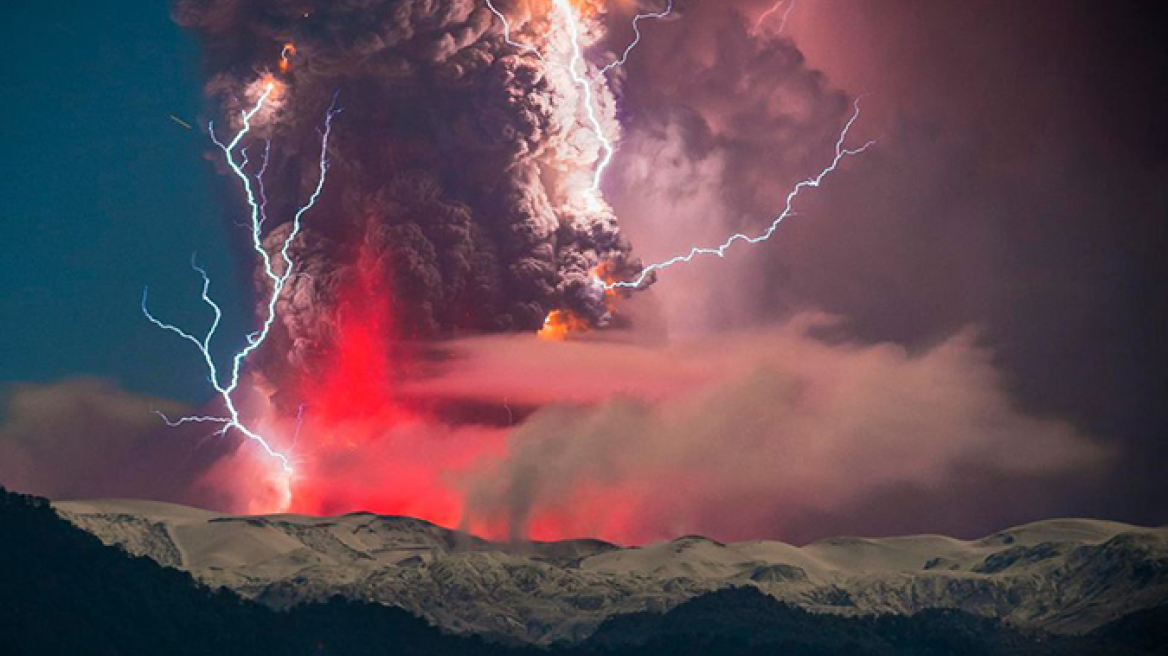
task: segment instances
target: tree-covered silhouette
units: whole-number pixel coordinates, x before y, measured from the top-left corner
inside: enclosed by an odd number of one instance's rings
[[[449,635],[401,609],[337,598],[279,612],[225,590],[211,590],[185,573],[109,546],[58,516],[47,500],[9,492],[0,486],[0,653],[13,656],[734,656],[1014,656],[1029,655],[1070,656],[1166,654],[1168,606],[1135,613],[1079,638],[1013,630],[993,620],[957,611],[933,610],[910,616],[847,617],[815,614],[787,605],[752,588],[729,589],[702,595],[663,614],[638,613],[610,618],[585,643],[542,648],[496,644],[478,637]]]

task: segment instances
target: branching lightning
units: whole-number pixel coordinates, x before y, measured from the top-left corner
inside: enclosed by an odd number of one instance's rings
[[[672,12],[674,5],[674,0],[668,0],[666,9],[662,12],[639,14],[635,16],[632,22],[635,38],[625,50],[619,59],[609,64],[600,70],[598,77],[603,76],[613,69],[624,65],[628,60],[632,52],[639,44],[642,38],[639,26],[640,20],[650,19],[659,20],[668,17]]]
[[[620,58],[603,67],[595,77],[590,79],[585,73],[586,64],[581,43],[581,28],[578,16],[568,0],[552,0],[557,11],[563,16],[570,40],[571,54],[566,67],[573,81],[582,91],[586,118],[601,145],[602,155],[593,175],[589,193],[589,202],[599,203],[600,186],[605,172],[615,156],[615,146],[605,133],[598,116],[593,82],[602,78],[613,69],[626,63],[642,37],[638,22],[647,19],[662,19],[670,15],[674,7],[674,0],[669,0],[665,11],[637,15],[633,20],[634,38]],[[851,129],[860,116],[860,105],[858,99],[854,104],[854,112],[844,126],[835,145],[834,156],[830,164],[816,175],[797,183],[788,194],[783,210],[762,233],[753,236],[736,232],[717,247],[694,247],[687,253],[645,267],[635,279],[626,281],[607,281],[595,278],[596,284],[608,292],[618,288],[637,289],[644,285],[654,273],[682,263],[689,263],[699,256],[712,255],[722,258],[737,243],[756,244],[770,240],[783,221],[793,215],[793,204],[804,189],[820,187],[826,178],[835,172],[844,159],[864,152],[876,142],[870,141],[857,148],[849,149],[844,146]],[[511,26],[505,15],[496,8],[491,0],[485,0],[486,5],[502,23],[505,42],[512,46],[532,53],[542,61],[547,60],[536,48],[513,40]],[[783,30],[796,4],[796,0],[779,0],[758,18],[755,25],[756,31],[772,16],[785,7],[779,32]]]
[[[754,236],[738,233],[729,237],[721,244],[715,247],[694,247],[687,254],[674,257],[664,261],[646,266],[634,280],[609,282],[597,279],[597,284],[601,285],[607,290],[622,288],[636,289],[642,286],[654,273],[682,263],[689,263],[699,256],[710,255],[724,258],[728,250],[736,243],[756,244],[769,240],[775,233],[784,220],[793,214],[793,203],[804,189],[820,187],[827,177],[836,170],[845,158],[863,153],[876,142],[871,140],[858,148],[850,149],[843,147],[851,129],[860,116],[860,100],[855,100],[853,113],[843,128],[835,145],[834,157],[830,164],[816,175],[797,183],[787,195],[784,209],[761,234]]]
[[[538,49],[530,45],[514,41],[511,35],[511,24],[505,15],[493,4],[492,0],[485,0],[485,3],[489,10],[499,19],[503,26],[504,40],[508,45],[533,54],[542,61],[546,61]]]
[[[585,113],[589,123],[600,143],[603,154],[593,173],[593,180],[589,189],[590,201],[599,203],[598,195],[602,179],[615,154],[615,148],[612,142],[606,135],[598,117],[592,82],[581,69],[585,67],[584,58],[580,41],[581,31],[578,17],[570,4],[569,0],[554,0],[555,6],[562,12],[568,30],[572,52],[568,67],[568,71],[574,82],[580,87],[583,94]]]
[[[778,0],[775,4],[757,18],[753,31],[758,32],[769,18],[779,11],[785,4],[786,8],[781,18],[781,21],[776,33],[781,34],[784,30],[787,24],[789,18],[796,5],[796,0]]]
[[[295,265],[288,250],[300,232],[304,215],[313,208],[324,188],[329,167],[328,148],[333,118],[340,112],[335,103],[328,110],[321,136],[318,181],[308,201],[295,212],[291,229],[280,246],[279,255],[283,263],[282,270],[276,270],[272,256],[262,244],[262,228],[266,218],[267,199],[263,187],[262,177],[266,170],[269,150],[265,150],[264,164],[257,177],[258,197],[253,186],[252,178],[246,171],[248,161],[245,149],[237,158],[240,145],[250,132],[252,120],[263,108],[276,89],[276,81],[270,81],[254,106],[241,112],[243,126],[230,142],[224,143],[216,139],[213,124],[208,127],[212,140],[222,151],[225,161],[241,182],[250,208],[250,223],[253,248],[263,264],[264,273],[271,283],[271,289],[260,328],[247,336],[247,345],[233,355],[228,383],[224,384],[210,349],[222,318],[221,308],[210,296],[210,276],[192,257],[192,266],[203,280],[201,298],[214,314],[211,325],[201,338],[176,326],[157,319],[148,309],[148,288],[143,291],[142,311],[149,320],[161,329],[171,332],[195,345],[206,363],[209,381],[222,400],[227,416],[197,416],[171,420],[163,415],[164,422],[173,427],[189,423],[214,423],[222,425],[216,434],[223,435],[234,429],[259,445],[269,456],[278,459],[286,472],[292,472],[292,463],[288,455],[276,449],[266,437],[245,423],[233,397],[239,386],[243,364],[266,340],[276,319],[276,305],[287,282],[292,276]]]
[[[623,52],[621,57],[604,67],[593,77],[588,76],[581,38],[580,19],[568,0],[553,0],[554,7],[562,16],[569,35],[571,54],[565,67],[574,82],[582,91],[585,115],[590,128],[600,143],[602,154],[593,174],[591,184],[587,191],[590,204],[599,205],[600,186],[605,172],[615,156],[616,148],[612,141],[606,134],[598,116],[599,112],[592,83],[601,79],[612,70],[625,64],[642,39],[639,22],[648,19],[663,19],[672,13],[675,0],[669,0],[666,9],[660,12],[637,14],[632,22],[635,37]],[[533,54],[542,61],[548,61],[536,47],[513,40],[510,20],[489,0],[485,0],[486,7],[502,22],[505,42],[514,47]]]

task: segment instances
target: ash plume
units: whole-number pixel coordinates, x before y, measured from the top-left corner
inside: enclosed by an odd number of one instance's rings
[[[578,202],[575,187],[594,170],[600,147],[581,116],[580,91],[563,67],[506,42],[497,18],[478,0],[178,0],[174,12],[177,21],[203,38],[211,104],[230,118],[256,78],[274,73],[284,82],[282,94],[255,130],[272,141],[266,167],[268,243],[275,243],[286,228],[294,198],[302,196],[313,177],[311,152],[322,112],[337,94],[346,112],[332,144],[330,185],[292,250],[298,271],[279,301],[280,324],[260,366],[267,378],[280,378],[293,369],[306,373],[337,338],[343,297],[363,277],[375,277],[393,309],[391,332],[404,339],[538,329],[551,310],[566,309],[597,327],[610,321],[602,290],[597,290],[592,274],[602,263],[608,273],[637,270],[608,204]],[[564,37],[544,16],[530,16],[522,3],[497,2],[515,20],[512,36],[551,52]],[[612,91],[600,80],[594,87],[605,129],[618,134]],[[253,145],[252,163],[261,156]]]

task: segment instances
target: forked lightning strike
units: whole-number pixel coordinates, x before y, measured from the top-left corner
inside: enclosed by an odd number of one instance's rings
[[[568,67],[568,71],[574,82],[580,87],[584,97],[584,107],[587,118],[601,146],[603,154],[594,171],[592,184],[589,189],[589,200],[596,204],[600,203],[598,196],[603,175],[615,155],[615,148],[611,141],[605,134],[597,113],[592,82],[580,69],[585,66],[580,37],[580,27],[577,16],[570,4],[569,0],[554,0],[556,6],[563,14],[568,29],[572,52]]]
[[[639,289],[654,272],[660,271],[681,263],[689,263],[699,256],[712,254],[722,259],[735,243],[757,244],[769,240],[775,233],[783,221],[793,214],[793,203],[805,188],[818,188],[828,176],[835,171],[844,159],[864,152],[876,142],[868,141],[859,148],[847,149],[844,144],[852,127],[861,114],[859,100],[855,100],[853,113],[845,125],[835,145],[835,153],[832,162],[815,176],[797,183],[787,196],[784,208],[765,231],[755,237],[737,232],[717,247],[694,247],[687,254],[674,257],[645,267],[636,279],[626,281],[606,282],[597,278],[596,282],[606,290],[621,288]]]
[[[738,233],[731,236],[717,247],[694,247],[688,253],[645,267],[635,279],[626,281],[605,281],[594,277],[596,285],[608,291],[619,288],[632,289],[641,288],[653,274],[678,264],[687,263],[702,255],[715,255],[721,258],[737,243],[757,244],[769,240],[785,219],[792,215],[794,202],[805,188],[818,188],[828,176],[836,170],[844,159],[864,152],[876,142],[870,141],[856,149],[846,149],[844,144],[854,124],[860,116],[859,100],[854,103],[854,111],[842,130],[836,143],[833,161],[815,176],[797,183],[787,196],[784,209],[761,234],[754,236]],[[587,119],[601,145],[603,155],[594,172],[589,192],[591,201],[598,202],[601,181],[615,154],[615,146],[605,134],[599,119],[591,80],[581,70],[584,66],[584,57],[580,39],[581,30],[578,17],[568,0],[553,0],[556,9],[562,13],[569,33],[572,54],[566,67],[573,80],[582,90]],[[639,22],[645,19],[661,19],[670,15],[674,6],[673,0],[669,0],[666,10],[656,13],[640,14],[633,19],[635,38],[619,58],[601,69],[596,78],[600,78],[616,67],[625,64],[632,52],[641,41]],[[542,61],[547,60],[536,48],[513,40],[509,20],[494,5],[491,0],[485,0],[486,5],[503,24],[504,38],[509,45],[534,54]],[[779,31],[783,30],[796,4],[796,0],[780,0],[756,20],[756,31],[769,18],[786,5]]]
[[[289,253],[290,246],[300,232],[304,215],[312,209],[324,188],[329,166],[328,149],[333,119],[339,112],[334,103],[327,112],[321,139],[318,181],[308,201],[295,212],[291,230],[280,246],[280,257],[283,261],[283,270],[278,272],[273,265],[273,259],[262,244],[262,227],[265,221],[267,199],[263,187],[262,176],[266,170],[269,150],[265,150],[264,164],[258,175],[259,198],[253,189],[252,179],[245,169],[248,162],[245,150],[238,161],[235,153],[250,131],[252,120],[263,108],[275,90],[277,82],[269,82],[253,108],[242,112],[242,127],[230,142],[223,144],[215,136],[213,123],[209,128],[212,140],[223,152],[226,163],[242,183],[250,210],[252,245],[263,264],[265,274],[272,284],[271,293],[266,304],[266,313],[259,329],[247,336],[247,345],[233,356],[229,382],[223,384],[218,368],[210,351],[210,346],[222,319],[222,310],[210,296],[210,276],[192,257],[192,266],[203,279],[201,298],[213,311],[214,319],[202,339],[173,325],[159,320],[148,309],[148,288],[143,292],[142,311],[152,323],[185,339],[195,345],[207,365],[209,381],[222,400],[227,416],[193,416],[172,420],[163,415],[164,422],[173,427],[189,423],[214,423],[223,425],[216,433],[222,435],[234,429],[261,446],[268,455],[279,460],[286,472],[292,472],[292,464],[288,455],[276,449],[269,440],[245,423],[241,416],[234,397],[240,383],[242,366],[249,356],[264,344],[276,319],[276,306],[286,283],[292,276],[295,264]]]
[[[786,27],[788,20],[796,5],[796,0],[778,0],[775,4],[757,18],[754,27],[754,31],[758,32],[770,17],[777,13],[786,3],[786,9],[782,15],[780,24],[775,33],[782,34]]]
[[[504,41],[511,46],[533,54],[542,61],[546,61],[538,49],[530,45],[521,43],[514,40],[511,35],[511,26],[509,21],[503,13],[497,9],[491,0],[485,0],[485,3],[489,10],[499,19],[503,26]]]
[[[669,0],[666,9],[661,12],[638,14],[632,21],[635,38],[623,52],[621,57],[602,68],[594,78],[589,78],[586,73],[586,66],[581,39],[581,28],[578,16],[568,0],[553,0],[554,6],[563,16],[568,31],[572,53],[566,67],[573,81],[580,89],[583,95],[585,114],[590,127],[600,143],[602,153],[600,161],[593,173],[592,181],[588,190],[590,203],[600,205],[600,187],[605,172],[614,158],[616,149],[610,138],[606,135],[599,119],[594,90],[592,84],[615,68],[624,65],[641,40],[640,21],[647,19],[661,19],[671,15],[675,0]],[[490,0],[485,0],[486,7],[502,22],[505,42],[513,47],[533,54],[542,61],[547,61],[543,54],[533,46],[515,41],[512,37],[510,21]]]
[[[674,7],[674,0],[667,0],[667,5],[665,11],[639,14],[633,18],[632,25],[635,36],[633,40],[623,52],[620,58],[608,64],[599,71],[594,79],[599,80],[612,70],[626,64],[631,54],[641,42],[642,36],[639,24],[641,20],[652,19],[659,20],[670,16]],[[505,15],[493,4],[492,0],[484,0],[486,6],[500,21],[503,26],[504,40],[508,45],[532,54],[542,61],[546,61],[542,53],[536,48],[530,45],[516,41],[511,36],[511,24]],[[573,23],[577,22],[575,14],[569,8],[568,20]],[[558,0],[553,0],[559,5]]]
[[[669,16],[672,12],[674,5],[674,0],[669,0],[665,10],[661,12],[640,14],[634,17],[632,24],[635,36],[633,40],[625,50],[620,58],[612,62],[600,70],[598,77],[603,76],[613,69],[626,64],[632,52],[639,44],[642,38],[639,23],[642,20],[649,19],[660,20]]]

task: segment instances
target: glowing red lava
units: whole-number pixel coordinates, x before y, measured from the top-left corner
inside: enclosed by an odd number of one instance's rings
[[[337,314],[337,348],[327,371],[321,379],[304,381],[306,387],[304,397],[311,399],[312,416],[323,422],[332,423],[377,417],[392,421],[398,419],[403,410],[395,403],[392,384],[394,373],[390,359],[395,355],[391,310],[392,296],[384,268],[363,248],[356,267],[357,274],[350,287],[342,291]]]
[[[363,248],[356,264],[357,275],[342,293],[337,310],[337,345],[322,376],[301,381],[303,398],[307,400],[295,450],[300,460],[292,486],[290,511],[323,515],[362,511],[411,516],[452,526],[462,521],[463,496],[450,477],[503,451],[506,436],[502,431],[481,427],[454,427],[406,406],[397,394],[396,383],[400,382],[409,357],[394,332],[392,283],[385,263]]]

